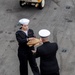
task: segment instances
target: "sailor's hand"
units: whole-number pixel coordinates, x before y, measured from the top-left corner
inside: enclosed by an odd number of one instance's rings
[[[42,44],[43,43],[41,38],[38,40],[40,40],[39,44]]]
[[[36,53],[36,50],[31,50],[33,54]]]

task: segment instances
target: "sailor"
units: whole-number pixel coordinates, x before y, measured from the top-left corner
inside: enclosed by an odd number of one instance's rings
[[[18,56],[20,64],[20,75],[28,75],[28,60],[30,65],[30,66],[34,75],[39,75],[39,70],[36,63],[35,58],[31,50],[35,49],[34,48],[34,46],[30,47],[27,45],[27,42],[35,37],[34,34],[34,32],[31,28],[30,30],[28,26],[30,21],[30,20],[26,18],[23,18],[19,20],[19,25],[20,23],[21,27],[16,33],[16,38],[18,42],[19,47],[18,48]]]
[[[49,39],[48,38],[50,34],[51,34],[49,30],[45,29],[41,29],[39,32],[39,36],[40,36],[43,44],[36,48],[38,49],[34,51],[32,49],[32,52],[37,56],[35,57],[40,57],[40,69],[41,75],[59,75],[59,68],[57,60],[56,55],[58,48],[58,47],[57,43],[53,43],[49,42]]]

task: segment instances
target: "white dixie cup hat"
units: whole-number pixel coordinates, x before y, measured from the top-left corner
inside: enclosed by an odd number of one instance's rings
[[[19,20],[19,23],[23,25],[28,25],[30,21],[30,20],[26,18],[23,18]]]
[[[51,34],[49,30],[45,29],[41,29],[39,32],[40,37],[44,38],[49,36]]]

